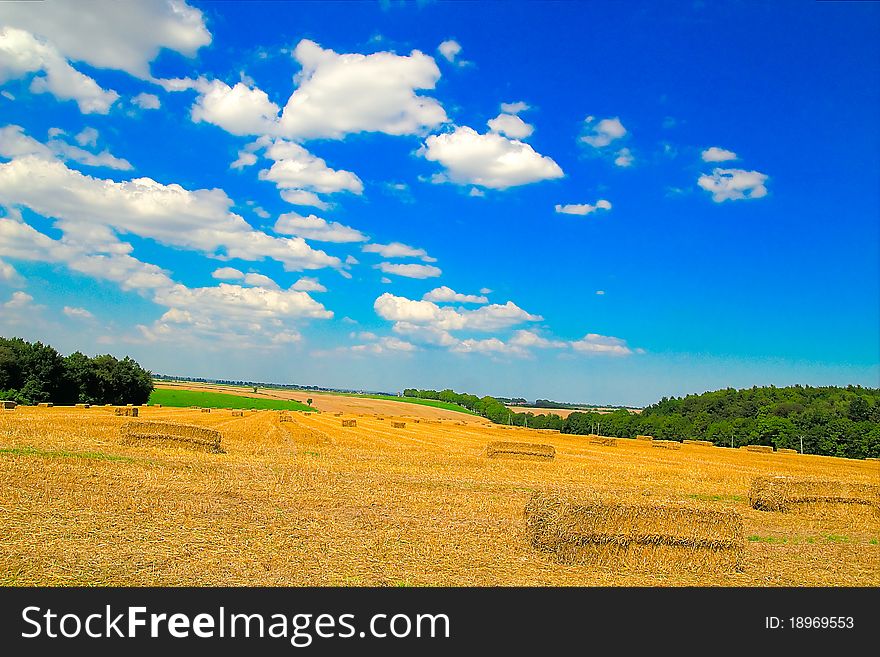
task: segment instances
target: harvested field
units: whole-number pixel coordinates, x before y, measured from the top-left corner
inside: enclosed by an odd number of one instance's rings
[[[535,493],[525,507],[525,518],[531,544],[536,549],[552,553],[555,558],[565,564],[584,563],[595,567],[616,569],[627,568],[660,572],[690,571],[695,572],[732,572],[741,568],[745,544],[742,518],[738,512],[669,503],[621,503],[615,499],[605,500],[592,496],[581,499],[564,497],[556,494]]]
[[[555,456],[555,449],[552,445],[509,441],[496,441],[488,444],[486,450],[487,458],[510,458],[523,459],[552,460]]]
[[[487,425],[479,419],[391,428],[411,411],[358,418],[358,427],[343,429],[331,412],[307,416],[291,412],[292,421],[281,422],[277,412],[223,413],[151,406],[139,409],[139,420],[193,425],[222,432],[222,457],[178,443],[144,439],[130,443],[120,440],[120,427],[133,419],[91,409],[22,407],[0,415],[0,532],[3,548],[0,585],[101,586],[755,586],[880,586],[880,531],[866,504],[827,505],[835,513],[765,512],[751,507],[748,492],[755,477],[773,475],[857,484],[878,484],[879,463],[830,457],[757,455],[730,448],[666,450],[646,449],[650,443],[619,439],[614,448],[589,443],[585,437]],[[587,490],[605,504],[706,509],[740,514],[745,538],[741,570],[644,568],[627,552],[625,569],[561,562],[554,553],[535,550],[523,511],[535,491],[550,491],[584,504]],[[495,441],[541,442],[556,449],[552,463],[486,457],[486,444]]]
[[[221,444],[222,434],[216,430],[200,426],[157,421],[135,421],[124,424],[120,429],[120,434],[125,442],[137,444],[146,441],[162,443],[171,443],[201,450],[212,453],[222,453]]]

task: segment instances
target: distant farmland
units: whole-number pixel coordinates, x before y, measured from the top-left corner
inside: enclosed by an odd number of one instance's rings
[[[213,392],[176,389],[155,389],[148,400],[150,405],[160,405],[170,407],[184,407],[197,406],[205,408],[265,409],[278,410],[315,411],[315,409],[296,401],[290,400],[270,399],[251,397]]]

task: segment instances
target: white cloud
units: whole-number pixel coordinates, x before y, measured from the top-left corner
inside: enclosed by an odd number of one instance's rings
[[[99,132],[95,129],[91,127],[87,127],[75,136],[75,140],[82,146],[96,146],[99,135]]]
[[[61,163],[24,155],[0,166],[0,205],[24,205],[38,214],[55,219],[56,225],[64,234],[65,241],[88,245],[92,252],[100,252],[103,244],[109,248],[129,251],[131,247],[116,240],[114,232],[133,234],[154,240],[165,245],[200,251],[208,255],[256,260],[268,257],[283,263],[288,271],[342,266],[339,259],[311,247],[301,238],[276,238],[255,230],[240,216],[230,212],[231,200],[221,189],[189,191],[176,184],[164,185],[149,178],[140,178],[121,182],[91,177],[70,169]]]
[[[320,282],[317,278],[311,277],[302,277],[294,283],[290,288],[294,290],[308,292],[326,292],[327,288],[323,285]]]
[[[230,267],[221,267],[212,272],[212,277],[216,279],[227,280],[240,280],[244,279],[244,273],[237,269]]]
[[[708,162],[723,162],[738,159],[736,153],[722,148],[713,146],[703,151],[701,155],[703,161]]]
[[[86,320],[94,318],[93,314],[84,308],[79,307],[63,306],[63,313],[67,316],[73,319],[82,319]]]
[[[329,222],[314,215],[304,217],[295,213],[286,213],[279,217],[274,227],[275,233],[290,235],[295,235],[305,239],[326,242],[342,243],[363,242],[370,238],[355,229],[336,222]]]
[[[53,45],[37,39],[29,32],[9,26],[0,27],[0,84],[33,73],[39,73],[31,82],[30,90],[35,93],[49,93],[61,100],[74,100],[82,113],[94,113],[107,114],[111,106],[119,97],[115,91],[102,89],[95,80],[73,69]],[[3,13],[17,3],[0,3],[0,22],[4,22]]]
[[[579,140],[596,148],[602,148],[607,146],[612,142],[623,137],[628,132],[618,117],[602,119],[596,122],[594,117],[590,116],[585,121],[585,128],[586,132]]]
[[[380,283],[385,284],[391,284],[392,282],[393,281],[389,278],[387,277],[383,277],[380,279]]]
[[[596,290],[595,294],[600,296],[605,295],[605,291],[603,290]]]
[[[379,316],[389,321],[402,322],[414,325],[428,325],[443,331],[465,330],[488,331],[511,327],[525,322],[540,321],[542,317],[530,314],[509,300],[506,304],[495,304],[484,306],[474,310],[454,309],[450,307],[441,307],[430,301],[419,301],[384,293],[374,302],[374,308]]]
[[[295,205],[315,207],[322,210],[330,209],[330,204],[320,199],[315,193],[302,190],[282,190],[280,193],[281,198],[287,202]]]
[[[0,95],[8,100],[13,101],[15,100],[15,96],[10,92],[7,90],[2,90],[1,92],[0,90]]]
[[[254,208],[254,214],[263,219],[267,219],[271,216],[270,213],[261,207],[258,206]]]
[[[424,249],[414,247],[398,242],[393,242],[388,244],[380,244],[376,243],[368,244],[362,247],[362,251],[368,253],[376,253],[380,255],[384,258],[404,258],[415,257],[419,258],[424,262],[432,263],[437,261],[436,258],[430,257]]]
[[[92,1],[86,11],[80,0],[54,0],[50,3],[0,3],[0,24],[20,28],[47,39],[68,59],[85,62],[97,68],[121,70],[143,79],[150,79],[149,65],[163,47],[190,57],[201,47],[211,43],[211,36],[206,27],[201,12],[180,0],[122,3],[111,0]]]
[[[359,177],[350,171],[329,169],[324,160],[312,154],[300,145],[282,140],[278,140],[266,149],[266,156],[275,162],[270,168],[260,171],[259,179],[273,181],[279,189],[303,190],[320,193],[333,193],[345,191],[360,195],[363,191],[363,184]]]
[[[422,279],[436,277],[442,275],[442,270],[437,267],[429,265],[411,264],[397,264],[384,262],[374,266],[384,273],[410,278]]]
[[[565,348],[568,343],[558,340],[551,340],[543,337],[534,331],[524,330],[517,330],[513,335],[509,341],[510,345],[521,348]]]
[[[619,338],[609,336],[605,336],[593,333],[589,333],[584,338],[570,343],[573,349],[581,353],[597,354],[623,356],[632,354],[632,350],[627,346],[626,341]]]
[[[158,95],[142,92],[132,98],[132,103],[144,110],[157,110],[162,106]]]
[[[549,157],[540,155],[528,144],[493,133],[481,134],[466,126],[456,128],[453,132],[429,136],[420,152],[426,159],[440,163],[447,171],[434,177],[435,182],[452,182],[462,184],[471,184],[494,189],[502,189],[560,177],[564,175],[558,164]]]
[[[243,278],[244,283],[251,286],[277,290],[281,287],[273,280],[267,276],[257,273],[247,273]]]
[[[618,151],[614,160],[614,164],[619,167],[626,168],[631,166],[634,161],[634,157],[630,149],[625,147]]]
[[[485,295],[491,294],[492,290],[486,287],[484,287],[479,290],[480,294]]]
[[[439,45],[438,50],[447,61],[454,63],[458,54],[461,52],[462,48],[458,42],[454,40],[446,40]]]
[[[64,159],[75,161],[88,166],[103,167],[119,170],[130,170],[134,168],[128,160],[114,156],[106,149],[99,153],[92,153],[61,140],[51,140],[48,145],[55,153]]]
[[[1,260],[0,261],[0,280],[8,284],[16,284],[22,281],[21,277],[12,265]]]
[[[522,101],[511,103],[501,103],[501,108],[502,112],[510,114],[517,114],[524,111],[530,109],[530,106],[526,103]]]
[[[484,296],[469,295],[458,293],[447,286],[441,286],[430,291],[421,298],[426,301],[437,302],[452,302],[465,303],[484,304],[488,303],[488,298]]]
[[[37,156],[47,159],[51,159],[53,155],[52,151],[45,145],[29,136],[25,135],[22,128],[16,125],[8,125],[0,129],[0,156],[7,158],[14,158],[29,155]]]
[[[246,167],[254,165],[257,161],[257,157],[254,153],[243,150],[239,151],[237,159],[230,164],[230,169],[242,169]]]
[[[354,53],[338,54],[309,40],[301,40],[292,55],[303,68],[296,76],[298,87],[290,97],[283,111],[279,125],[279,133],[290,138],[303,139],[326,138],[339,139],[348,134],[364,132],[381,132],[392,135],[420,134],[447,121],[446,113],[435,99],[417,94],[416,90],[433,89],[441,74],[433,58],[415,50],[405,57],[389,52],[380,52],[368,55]]]
[[[6,302],[1,306],[5,309],[15,311],[19,311],[24,309],[30,307],[33,301],[33,296],[22,291],[15,291],[12,295],[9,301]]]
[[[354,256],[350,255],[348,255],[345,260],[345,264],[351,265],[355,265],[360,263],[359,262]]]
[[[379,354],[389,352],[411,352],[418,349],[415,345],[411,343],[392,336],[388,336],[377,339],[374,343],[354,345],[349,349],[356,353],[370,353]]]
[[[513,139],[523,139],[528,137],[535,131],[533,126],[523,121],[520,117],[513,114],[506,113],[502,113],[487,122],[489,129],[493,132],[505,135]]]
[[[557,204],[554,210],[558,213],[574,215],[586,215],[594,212],[598,210],[610,210],[612,206],[611,203],[601,198],[595,205],[587,204],[569,204],[563,205]]]
[[[234,135],[269,134],[274,133],[278,117],[279,107],[269,99],[267,94],[259,88],[251,88],[242,82],[238,82],[232,87],[219,80],[199,80],[195,85],[200,93],[191,110],[191,117],[194,122],[206,122],[217,126]]]
[[[713,201],[718,203],[728,200],[755,199],[766,196],[767,190],[765,183],[768,178],[766,174],[755,171],[747,171],[740,169],[727,169],[715,168],[711,175],[703,173],[698,180],[698,185],[703,189],[712,194]]]
[[[469,190],[468,196],[473,197],[485,197],[485,192],[476,187],[474,187]]]
[[[100,166],[117,169],[128,170],[133,167],[127,160],[115,157],[108,150],[95,154],[68,143],[60,139],[51,139],[48,144],[44,144],[24,134],[22,127],[15,125],[8,125],[0,129],[0,156],[10,159],[23,156],[30,155],[46,159],[51,159],[56,156],[66,160],[72,160],[90,166]],[[63,131],[55,129],[50,129],[50,136],[63,135]]]

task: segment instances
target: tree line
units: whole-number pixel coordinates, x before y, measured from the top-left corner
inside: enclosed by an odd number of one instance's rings
[[[593,433],[624,438],[646,435],[668,440],[698,439],[709,440],[718,446],[738,447],[752,443],[794,449],[805,453],[853,458],[880,457],[880,390],[858,386],[836,387],[796,386],[779,388],[772,386],[737,390],[731,388],[682,397],[665,397],[637,414],[621,408],[611,413],[574,412],[564,419],[554,414],[515,413],[495,398],[455,393],[449,389],[441,391],[406,389],[403,396],[438,399],[463,406],[497,423],[559,430],[563,433],[584,435]]]
[[[128,356],[120,360],[109,354],[89,357],[78,351],[65,357],[52,347],[39,342],[29,342],[19,338],[0,338],[0,400],[8,400],[27,405],[48,402],[59,405],[69,405],[77,403],[102,404],[142,404],[147,402],[153,389],[152,374]]]

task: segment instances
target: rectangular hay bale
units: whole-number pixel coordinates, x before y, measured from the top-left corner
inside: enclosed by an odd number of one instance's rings
[[[41,408],[48,408],[53,407],[53,403],[49,402],[46,402],[42,403],[38,403],[37,406]]]
[[[584,499],[565,497],[555,494],[535,492],[525,507],[526,527],[532,546],[539,550],[550,553],[562,564],[588,564],[595,567],[628,568],[658,572],[690,571],[695,572],[728,572],[741,569],[745,547],[743,521],[739,513],[676,503],[621,502],[587,495]]]
[[[91,405],[87,403],[76,403],[75,406],[75,408],[90,408]]]
[[[806,512],[813,512],[838,509],[848,511],[861,507],[872,510],[874,515],[880,517],[880,485],[771,475],[755,477],[748,493],[751,507],[762,511],[787,512],[797,511]]]
[[[158,421],[132,421],[124,424],[120,429],[123,442],[136,444],[141,441],[169,442],[181,446],[211,453],[223,453],[221,446],[222,434],[216,430],[200,426]]]
[[[130,407],[117,407],[114,411],[115,415],[120,416],[127,416],[138,417],[138,408]]]
[[[406,424],[405,422],[400,422],[392,421],[391,425],[393,429],[394,428],[405,428]]]
[[[773,453],[775,449],[771,446],[765,445],[748,445],[738,448],[745,451],[760,453]]]
[[[651,445],[656,448],[660,448],[676,450],[682,449],[681,448],[682,443],[677,441],[667,440],[652,440]]]
[[[798,451],[794,449],[784,448],[779,448],[775,451],[780,454],[796,454],[800,453]]]
[[[685,444],[699,446],[713,447],[714,443],[710,441],[702,440],[688,439],[684,439],[682,442]]]
[[[357,425],[357,420],[353,419],[344,419],[341,421],[343,427],[356,427]]]
[[[243,411],[239,410],[233,410],[231,413],[233,417],[243,417]]]
[[[543,460],[547,461],[552,460],[555,456],[555,447],[551,445],[535,443],[531,443],[507,441],[495,441],[488,444],[486,450],[486,454],[488,458],[510,458]]]
[[[648,441],[653,441],[653,437],[648,435],[638,435],[634,438],[637,440]]]
[[[17,403],[13,401],[4,400],[0,400],[0,409],[9,410],[13,410],[17,407]]]
[[[602,436],[596,435],[589,435],[588,440],[590,444],[596,444],[606,446],[616,446],[617,442],[615,438],[611,437]]]

